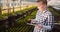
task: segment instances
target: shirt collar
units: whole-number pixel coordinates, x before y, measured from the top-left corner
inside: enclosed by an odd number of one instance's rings
[[[43,13],[47,12],[47,8],[44,12],[43,10]]]
[[[47,12],[47,8],[45,11],[43,11],[43,13]],[[42,12],[42,11],[37,10],[40,12]]]

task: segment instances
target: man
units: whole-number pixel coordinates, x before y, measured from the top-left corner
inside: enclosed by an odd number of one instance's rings
[[[53,19],[54,19],[50,11],[48,11],[47,6],[47,0],[37,0],[37,6],[39,10],[37,11],[36,18],[35,19],[31,19],[31,23],[36,23],[35,27],[33,32],[45,32],[50,31],[53,27],[54,22]]]

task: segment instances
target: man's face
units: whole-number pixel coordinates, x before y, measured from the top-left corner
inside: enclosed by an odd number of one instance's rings
[[[37,2],[37,6],[39,10],[40,9],[46,8],[46,5],[41,2]]]

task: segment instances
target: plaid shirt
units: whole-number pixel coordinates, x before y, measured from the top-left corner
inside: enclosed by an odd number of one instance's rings
[[[51,30],[53,27],[54,22],[54,18],[50,11],[45,10],[45,11],[42,12],[38,10],[36,16],[34,23],[36,23],[38,25],[39,24],[43,25],[43,28],[40,30],[36,28],[36,27],[35,25],[34,32],[38,32],[38,31],[42,32],[46,32],[47,30]]]

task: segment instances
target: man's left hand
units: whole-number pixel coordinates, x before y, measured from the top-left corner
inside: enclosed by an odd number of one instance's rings
[[[42,29],[44,27],[40,24],[39,24],[35,27],[38,29]]]

